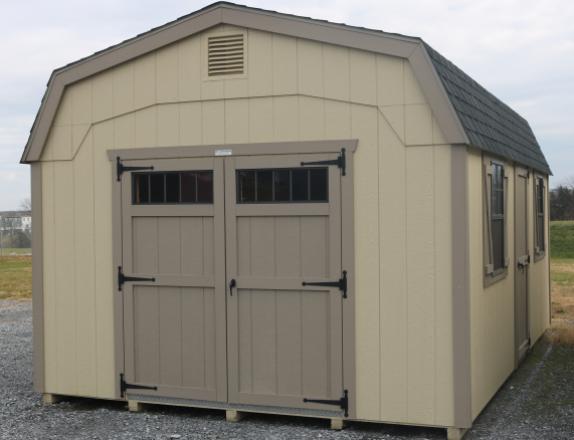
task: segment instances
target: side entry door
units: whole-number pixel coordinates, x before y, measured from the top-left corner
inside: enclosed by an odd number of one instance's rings
[[[516,166],[515,177],[515,255],[516,260],[515,275],[515,333],[516,363],[519,363],[525,356],[530,345],[529,325],[528,316],[528,271],[530,260],[528,245],[528,185],[529,175],[528,171]]]
[[[225,401],[227,397],[226,373],[224,215],[223,161],[220,157],[219,158],[132,160],[121,163],[128,169],[121,175],[122,207],[122,266],[118,267],[118,288],[123,296],[124,325],[125,375],[122,388],[125,394],[216,401]]]
[[[340,411],[340,399],[344,396],[342,376],[342,305],[346,276],[341,270],[341,169],[321,163],[338,159],[336,154],[306,154],[302,155],[238,156],[225,159],[226,210],[228,345],[228,387],[230,403]],[[302,161],[320,164],[302,167]]]

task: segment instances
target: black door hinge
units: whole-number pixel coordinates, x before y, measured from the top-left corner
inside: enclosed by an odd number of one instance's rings
[[[329,160],[317,161],[305,162],[301,162],[301,166],[325,165],[335,165],[342,170],[341,171],[342,176],[346,176],[346,151],[343,147],[339,156],[337,159]]]
[[[156,282],[154,277],[147,278],[145,277],[137,277],[127,276],[123,274],[122,266],[118,266],[118,276],[117,274],[118,290],[122,292],[122,287],[125,282],[140,281]]]
[[[117,181],[121,181],[121,177],[124,172],[127,171],[151,170],[155,169],[154,168],[153,166],[125,166],[121,161],[120,157],[116,157],[116,165]]]
[[[334,400],[322,399],[312,399],[304,398],[302,402],[309,403],[316,403],[330,405],[335,405],[339,407],[344,410],[344,416],[348,418],[348,411],[349,403],[348,394],[348,390],[344,389],[343,396],[339,399]]]
[[[347,272],[342,270],[342,276],[339,280],[335,281],[321,282],[302,282],[302,286],[318,286],[333,287],[337,287],[342,293],[343,298],[347,298]]]
[[[125,381],[124,374],[120,372],[120,387],[121,395],[123,398],[127,389],[134,389],[153,390],[157,391],[157,386],[150,386],[134,384],[130,384]]]

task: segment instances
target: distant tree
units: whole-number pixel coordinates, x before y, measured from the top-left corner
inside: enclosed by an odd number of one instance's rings
[[[20,205],[21,209],[25,211],[31,211],[32,207],[31,200],[30,198],[26,198],[24,199],[23,199]]]
[[[551,220],[574,220],[574,185],[571,187],[565,185],[561,185],[550,191],[550,214]]]

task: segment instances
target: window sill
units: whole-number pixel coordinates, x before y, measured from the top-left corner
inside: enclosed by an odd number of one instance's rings
[[[486,274],[484,277],[484,282],[483,284],[485,288],[489,287],[506,278],[508,274],[508,267],[500,269],[490,274]]]

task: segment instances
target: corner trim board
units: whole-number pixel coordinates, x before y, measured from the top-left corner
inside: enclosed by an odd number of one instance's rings
[[[33,335],[33,377],[34,389],[42,394],[45,390],[45,362],[44,339],[44,307],[43,284],[43,224],[42,207],[43,203],[42,184],[42,163],[34,163],[31,167],[31,190],[32,212],[33,223],[32,228],[32,289]]]
[[[454,406],[454,426],[458,428],[469,428],[472,424],[471,375],[470,346],[470,285],[469,236],[468,175],[468,151],[466,147],[458,146],[452,146],[451,175],[452,231],[452,265],[453,337],[453,356]]]

